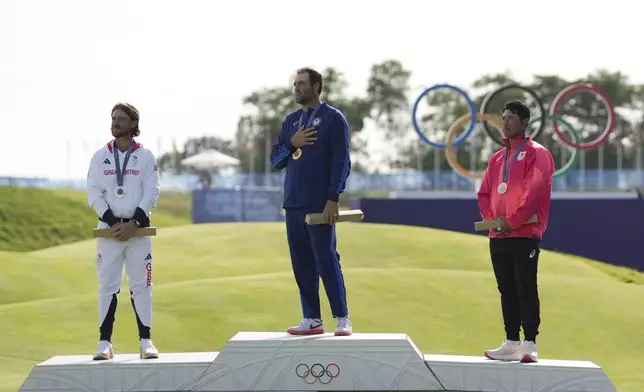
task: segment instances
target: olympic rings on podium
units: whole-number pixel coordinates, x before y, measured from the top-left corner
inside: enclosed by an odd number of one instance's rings
[[[294,373],[308,384],[313,384],[317,382],[324,384],[328,384],[335,378],[339,376],[340,372],[340,367],[334,363],[330,363],[325,366],[320,363],[316,363],[309,367],[307,364],[301,363],[297,365]]]
[[[471,179],[482,179],[484,175],[484,172],[479,173],[471,172],[460,165],[454,152],[454,148],[455,144],[451,142],[454,138],[455,131],[461,127],[463,123],[471,119],[470,115],[468,114],[456,120],[449,129],[447,134],[446,153],[446,158],[449,165],[455,172],[463,177]],[[490,114],[482,113],[477,113],[474,123],[481,120],[485,121],[486,120],[492,122],[497,129],[499,133],[502,133],[500,121],[498,117]]]
[[[566,138],[561,132],[558,127],[557,121],[553,121],[553,129],[563,143],[570,147],[581,150],[590,150],[598,147],[607,142],[610,134],[614,129],[616,120],[616,116],[613,103],[604,92],[593,86],[577,84],[569,86],[561,91],[553,100],[550,110],[550,115],[555,116],[558,110],[562,104],[565,98],[575,92],[584,91],[588,91],[593,93],[603,101],[608,111],[608,120],[605,128],[597,139],[586,143],[573,142]]]
[[[443,89],[448,89],[456,92],[460,95],[464,97],[468,105],[470,118],[472,119],[466,132],[454,141],[453,145],[457,146],[464,142],[471,134],[474,130],[476,123],[476,106],[467,93],[461,89],[455,86],[447,84],[438,84],[440,85],[435,85],[423,91],[414,103],[412,111],[412,123],[415,130],[421,139],[427,144],[435,148],[442,149],[446,148],[446,144],[431,142],[423,133],[416,118],[416,113],[420,104],[424,97],[434,90]]]
[[[533,89],[516,84],[510,84],[501,87],[488,94],[484,99],[481,105],[480,112],[484,114],[491,100],[500,94],[508,90],[516,89],[524,91],[536,101],[540,111],[538,118],[540,118],[547,114],[542,101]],[[483,128],[486,134],[500,146],[504,147],[503,136],[501,133],[500,137],[490,129],[489,124],[484,119],[483,124]],[[545,121],[541,121],[539,126],[530,136],[535,140],[545,128]]]

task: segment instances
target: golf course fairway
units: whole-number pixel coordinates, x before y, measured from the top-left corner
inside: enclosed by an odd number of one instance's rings
[[[484,349],[498,346],[504,338],[499,296],[489,260],[488,245],[485,237],[414,227],[349,223],[338,225],[339,249],[346,280],[348,303],[355,333],[372,332],[407,333],[424,354],[482,355]],[[282,331],[301,319],[299,298],[291,270],[283,223],[254,224],[244,223],[162,227],[153,241],[154,303],[152,337],[160,352],[218,351],[238,331]],[[0,392],[16,391],[34,365],[55,355],[91,354],[97,345],[98,333],[94,240],[87,240],[31,252],[0,251]],[[541,358],[591,361],[601,366],[619,391],[644,392],[644,374],[640,360],[644,351],[644,280],[640,274],[575,257],[541,251],[539,281],[542,315],[541,332],[537,339]],[[116,353],[138,353],[136,326],[125,280],[117,313],[113,342]],[[328,328],[334,325],[321,284],[323,314]]]

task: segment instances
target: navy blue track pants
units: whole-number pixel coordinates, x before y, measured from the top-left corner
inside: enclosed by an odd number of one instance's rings
[[[306,211],[302,209],[286,209],[286,229],[294,276],[298,286],[304,318],[321,318],[319,290],[319,282],[321,277],[329,301],[331,310],[334,317],[346,317],[348,313],[346,301],[346,292],[343,275],[340,264],[340,256],[336,248],[336,234],[335,225],[322,224],[318,225],[307,225],[305,221]]]

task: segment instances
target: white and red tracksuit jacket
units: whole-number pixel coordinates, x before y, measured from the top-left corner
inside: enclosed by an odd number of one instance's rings
[[[138,221],[149,218],[152,208],[156,206],[160,191],[159,175],[156,158],[152,152],[140,144],[135,142],[132,152],[128,161],[123,179],[123,188],[126,194],[121,198],[117,197],[116,192],[118,187],[114,157],[114,151],[113,140],[94,153],[91,160],[87,176],[87,191],[88,203],[97,214],[99,218],[103,218],[109,209],[115,218],[134,218]],[[123,152],[117,150],[119,155],[120,169],[123,170],[123,165],[127,151]]]

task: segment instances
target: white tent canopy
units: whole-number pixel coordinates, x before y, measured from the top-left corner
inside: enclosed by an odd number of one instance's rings
[[[239,159],[230,156],[222,153],[214,149],[208,149],[182,160],[180,164],[200,170],[211,170],[231,167],[232,166],[238,166],[240,163]]]

